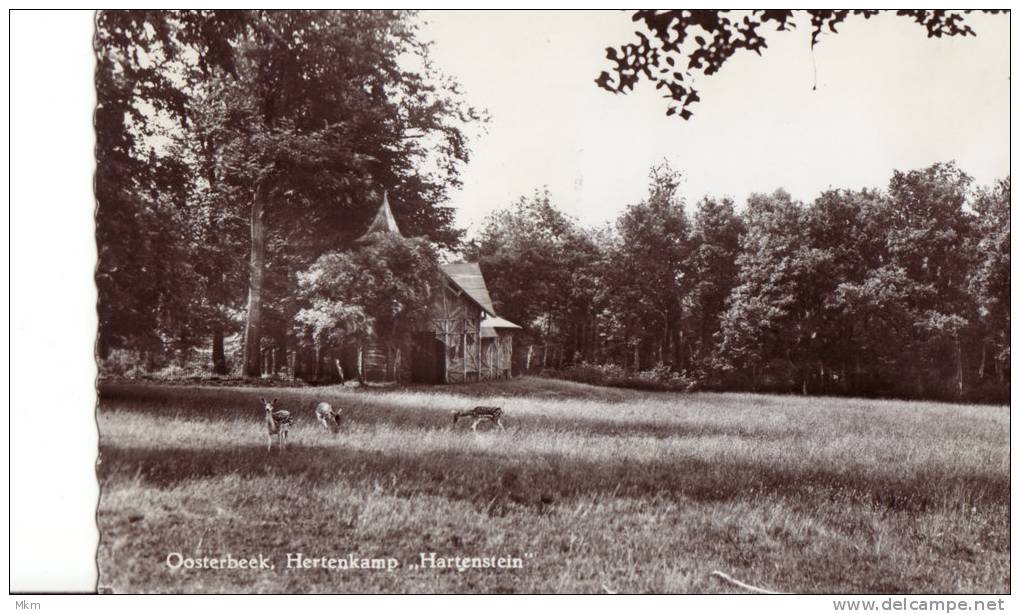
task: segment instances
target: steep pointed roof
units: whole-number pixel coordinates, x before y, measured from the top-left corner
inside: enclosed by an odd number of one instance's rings
[[[452,263],[442,265],[441,268],[446,275],[475,302],[491,315],[495,316],[494,307],[479,266],[477,263]]]
[[[371,236],[377,233],[392,233],[400,235],[401,233],[395,219],[388,201],[388,193],[384,191],[382,202],[378,211],[366,231],[356,242],[363,243],[369,241]]]

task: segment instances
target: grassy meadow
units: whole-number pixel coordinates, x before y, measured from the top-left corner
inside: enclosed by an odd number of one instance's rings
[[[816,593],[1009,592],[1009,407],[916,402],[706,393],[648,393],[532,378],[511,381],[454,386],[388,389],[211,387],[108,382],[100,387],[99,585],[121,592],[457,592],[686,593],[743,592],[710,575],[715,569],[747,583],[777,591]],[[398,558],[402,566],[392,572],[373,570],[286,569],[286,554]],[[264,555],[275,562],[276,570],[169,569],[165,561],[171,551],[195,558]],[[296,419],[286,451],[268,453],[259,396],[277,397]],[[421,551],[444,557],[520,556],[523,569],[415,569]],[[451,425],[450,411],[478,405],[502,405],[508,430],[471,432],[468,424]],[[324,399],[344,409],[344,427],[335,438],[314,422],[313,407]]]

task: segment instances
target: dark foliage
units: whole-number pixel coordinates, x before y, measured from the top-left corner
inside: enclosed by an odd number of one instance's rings
[[[588,231],[557,211],[547,195],[494,214],[471,248],[485,269],[493,297],[526,328],[518,338],[516,367],[585,383],[651,389],[689,390],[698,387],[877,396],[920,397],[1004,401],[1009,393],[1009,179],[975,192],[971,179],[952,164],[937,164],[919,171],[895,172],[886,190],[828,190],[805,206],[783,191],[752,195],[739,214],[731,201],[704,198],[689,222],[679,190],[680,174],[663,166],[652,169],[648,199],[625,209],[612,230]],[[587,237],[586,250],[552,237]]]
[[[323,253],[350,248],[376,209],[383,190],[388,189],[401,227],[408,236],[422,236],[448,249],[460,241],[451,210],[441,205],[469,154],[463,129],[481,117],[460,101],[457,85],[433,70],[410,13],[398,11],[139,11],[100,11],[95,34],[97,107],[95,116],[99,334],[98,353],[105,360],[114,352],[132,352],[150,371],[166,364],[208,360],[219,375],[238,368],[238,335],[245,332],[246,373],[258,374],[260,358],[292,346],[298,275]],[[401,65],[399,58],[418,58],[418,69]],[[212,346],[208,359],[199,348]]]

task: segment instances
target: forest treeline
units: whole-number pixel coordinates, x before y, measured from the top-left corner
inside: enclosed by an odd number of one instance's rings
[[[434,69],[418,36],[419,20],[407,11],[130,10],[98,12],[96,23],[96,213],[98,316],[97,354],[103,371],[141,373],[189,370],[254,377],[283,370],[317,372],[325,359],[323,349],[339,337],[351,339],[374,335],[389,322],[410,323],[419,298],[419,281],[389,274],[388,262],[400,262],[412,273],[435,265],[435,249],[454,249],[462,235],[453,225],[454,211],[443,205],[469,155],[466,132],[485,118],[463,101],[457,84]],[[387,192],[408,239],[365,268],[347,256]],[[347,285],[316,283],[325,267],[335,276],[344,270],[359,277]],[[343,287],[357,289],[357,296],[337,297]],[[401,326],[389,326],[385,335],[404,334]]]
[[[542,362],[566,376],[591,381],[629,381],[626,374],[643,373],[646,383],[673,382],[692,388],[999,400],[1008,399],[1010,359],[1009,332],[1010,178],[982,188],[951,162],[907,172],[895,171],[884,189],[829,189],[809,203],[796,202],[786,191],[751,195],[740,208],[731,199],[706,197],[692,204],[681,195],[681,175],[664,164],[652,169],[647,199],[627,207],[611,225],[587,229],[557,209],[549,192],[540,192],[490,216],[464,249],[469,259],[479,261],[502,316],[527,326],[517,344],[542,343]]]
[[[469,156],[467,135],[485,116],[464,102],[457,84],[434,70],[412,14],[399,11],[140,11],[100,11],[96,26],[96,212],[98,316],[97,356],[103,373],[261,376],[280,373],[320,380],[340,347],[371,341],[401,342],[427,317],[430,283],[442,258],[479,261],[500,315],[525,327],[516,337],[515,368],[556,370],[562,376],[625,382],[631,376],[693,387],[956,398],[1007,399],[1009,386],[1009,179],[981,188],[951,163],[893,175],[883,190],[828,190],[810,203],[797,203],[784,191],[752,196],[743,204],[709,197],[690,203],[682,194],[680,174],[664,165],[652,169],[647,199],[626,207],[614,223],[588,229],[559,210],[548,192],[537,193],[491,215],[478,232],[465,238],[446,203]],[[357,243],[386,192],[402,232],[368,246]]]

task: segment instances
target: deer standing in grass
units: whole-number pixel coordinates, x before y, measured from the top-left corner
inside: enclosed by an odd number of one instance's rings
[[[286,410],[276,408],[278,399],[274,398],[272,402],[268,402],[265,398],[260,397],[260,400],[263,405],[265,412],[265,422],[267,430],[268,442],[267,451],[271,451],[273,435],[277,435],[280,449],[285,449],[286,440],[289,428],[293,421],[290,412]]]
[[[315,414],[317,419],[325,429],[335,435],[339,432],[339,425],[342,408],[334,409],[329,403],[321,402],[316,406]]]
[[[498,426],[501,430],[505,430],[501,420],[504,411],[499,407],[483,406],[478,406],[469,410],[453,411],[453,423],[456,424],[459,418],[475,418],[471,428],[473,431],[477,429],[478,424],[483,421],[488,420]]]

